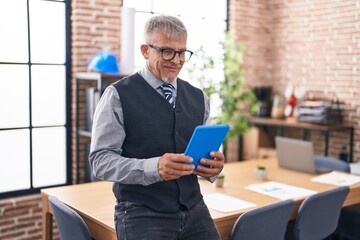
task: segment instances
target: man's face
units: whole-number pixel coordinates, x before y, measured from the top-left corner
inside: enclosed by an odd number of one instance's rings
[[[147,60],[147,65],[149,70],[158,78],[165,82],[169,82],[175,81],[184,63],[180,61],[178,53],[172,60],[168,61],[163,60],[161,51],[153,48],[147,45],[142,45],[141,49],[144,56]],[[151,37],[148,43],[155,46],[159,48],[170,48],[176,50],[174,51],[185,50],[186,48],[186,37],[180,38],[170,38],[163,33],[157,33]]]

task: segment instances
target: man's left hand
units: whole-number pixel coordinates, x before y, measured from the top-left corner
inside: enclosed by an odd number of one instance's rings
[[[224,157],[223,153],[218,151],[219,152],[211,152],[210,155],[211,156],[215,158],[213,160],[204,158],[203,157],[200,161],[201,164],[207,165],[210,167],[205,167],[201,165],[198,165],[197,170],[193,173],[201,177],[208,178],[218,175],[220,173],[224,166],[224,161],[225,157]]]

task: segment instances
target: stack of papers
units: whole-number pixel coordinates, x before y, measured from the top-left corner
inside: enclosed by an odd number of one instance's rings
[[[297,198],[308,196],[317,193],[316,191],[284,184],[276,182],[265,182],[267,183],[249,185],[246,189],[257,192],[258,193],[266,195],[282,200]]]
[[[328,184],[339,186],[349,186],[360,182],[360,176],[356,176],[344,173],[336,172],[335,171],[333,172],[316,177],[312,178],[311,180],[314,182],[316,182]]]
[[[204,200],[207,206],[212,209],[217,211],[224,212],[230,212],[248,208],[256,206],[256,204],[249,202],[223,194],[219,193],[212,193],[214,194],[209,194],[204,196]]]

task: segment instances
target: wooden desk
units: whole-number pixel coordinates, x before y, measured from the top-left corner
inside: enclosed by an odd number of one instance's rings
[[[96,239],[116,240],[116,236],[114,228],[114,211],[115,199],[112,192],[112,183],[108,182],[95,182],[90,183],[45,189],[41,190],[43,205],[43,240],[52,239],[52,221],[51,210],[48,200],[49,195],[55,196],[78,212],[83,217],[89,228],[93,237]],[[314,175],[278,168],[276,159],[267,159],[265,160],[251,160],[226,164],[223,171],[226,175],[225,183],[223,188],[217,188],[212,184],[205,180],[199,180],[203,195],[211,193],[217,192],[240,198],[243,200],[255,203],[259,207],[280,201],[274,198],[253,192],[245,189],[249,184],[261,183],[255,179],[254,171],[258,163],[267,166],[270,181],[275,181],[309,189],[317,191],[323,191],[335,188],[337,186],[327,185],[309,181]],[[210,212],[223,239],[227,239],[238,216],[251,208],[243,210],[229,213],[224,213],[212,210]],[[350,192],[343,206],[353,205],[360,202],[360,183],[350,187]],[[296,207],[292,215],[293,219],[296,216],[297,210],[304,198],[296,199]]]
[[[354,129],[352,126],[342,125],[323,125],[304,122],[298,122],[295,118],[279,119],[270,118],[254,117],[248,118],[248,122],[253,124],[257,126],[268,127],[277,127],[277,135],[282,136],[283,134],[283,128],[287,127],[290,128],[297,128],[303,130],[303,139],[307,141],[308,135],[308,131],[319,131],[324,134],[324,155],[328,157],[329,142],[330,132],[335,131],[348,131],[349,135],[349,157],[348,161],[351,162],[353,161],[353,151],[354,133]]]

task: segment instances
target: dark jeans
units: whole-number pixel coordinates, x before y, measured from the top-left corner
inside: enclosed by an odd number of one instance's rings
[[[203,200],[189,210],[180,210],[175,213],[165,213],[157,212],[143,205],[127,202],[120,202],[115,207],[115,229],[117,234],[118,240],[171,240],[198,240],[202,239],[211,240],[219,240],[220,236],[205,204]]]

